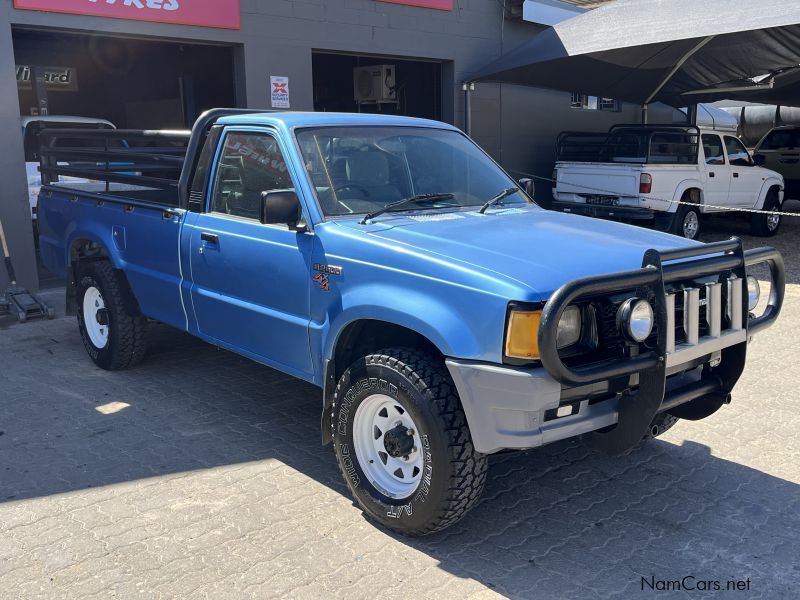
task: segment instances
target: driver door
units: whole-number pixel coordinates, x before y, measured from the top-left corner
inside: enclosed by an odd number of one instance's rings
[[[310,264],[314,235],[291,230],[287,224],[267,225],[261,222],[261,193],[267,191],[296,189],[294,177],[284,156],[279,139],[268,130],[227,128],[215,161],[206,209],[185,226],[184,236],[189,236],[191,298],[198,332],[223,346],[303,378],[310,379],[313,375],[308,333],[309,322]]]

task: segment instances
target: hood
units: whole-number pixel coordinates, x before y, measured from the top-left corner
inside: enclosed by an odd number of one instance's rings
[[[700,244],[679,237],[631,225],[545,210],[535,206],[494,210],[481,215],[476,211],[382,215],[367,230],[367,234],[457,263],[462,263],[524,285],[544,299],[566,282],[587,276],[639,268],[645,251],[652,248],[662,250]],[[339,222],[345,226],[363,229],[357,221]]]

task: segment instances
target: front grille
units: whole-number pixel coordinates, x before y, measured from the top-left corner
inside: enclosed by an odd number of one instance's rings
[[[673,353],[682,347],[699,345],[703,340],[714,339],[728,331],[738,331],[744,328],[741,308],[742,280],[734,276],[722,282],[714,280],[684,282],[670,286],[667,292],[666,300],[668,331],[667,338],[667,354]],[[585,362],[592,362],[624,356],[626,342],[616,325],[616,318],[620,305],[633,293],[592,301],[597,315],[599,348]],[[657,333],[656,329],[641,346],[641,351],[657,348]],[[651,298],[651,304],[655,310],[655,303]],[[737,300],[730,302],[731,297]]]

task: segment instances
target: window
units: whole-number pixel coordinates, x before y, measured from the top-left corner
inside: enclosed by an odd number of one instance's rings
[[[275,138],[269,134],[257,133],[234,132],[227,134],[217,166],[211,202],[210,211],[228,214],[260,221],[261,201],[262,192],[269,191],[294,189],[285,162]]]
[[[758,150],[773,150],[784,149],[793,150],[800,147],[800,130],[792,129],[777,129],[769,133]]]
[[[753,162],[747,150],[741,141],[737,138],[730,136],[725,136],[725,146],[729,162],[733,166],[752,166]]]
[[[724,165],[725,163],[722,145],[719,135],[707,134],[702,135],[702,140],[706,163],[710,165]]]
[[[619,101],[609,98],[587,95],[575,92],[571,94],[571,108],[591,110],[598,110],[619,112],[621,109],[621,105]]]
[[[401,206],[398,210],[414,211],[437,209],[458,209],[464,207],[478,207],[504,189],[515,187],[515,183],[468,138],[456,131],[424,127],[333,126],[298,130],[297,139],[309,177],[314,184],[320,206],[326,216],[334,216],[362,214],[379,209],[392,202],[420,194],[445,194],[449,197]],[[526,202],[523,194],[512,194],[502,202],[507,206]]]

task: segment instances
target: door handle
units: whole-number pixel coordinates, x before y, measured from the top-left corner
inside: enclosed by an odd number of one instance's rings
[[[201,232],[201,240],[210,244],[218,244],[219,239],[218,235],[206,232]]]
[[[714,176],[715,178],[715,172],[709,172],[709,177],[713,178]]]
[[[739,177],[739,173],[738,172],[734,172],[733,175],[734,178],[738,178]]]

